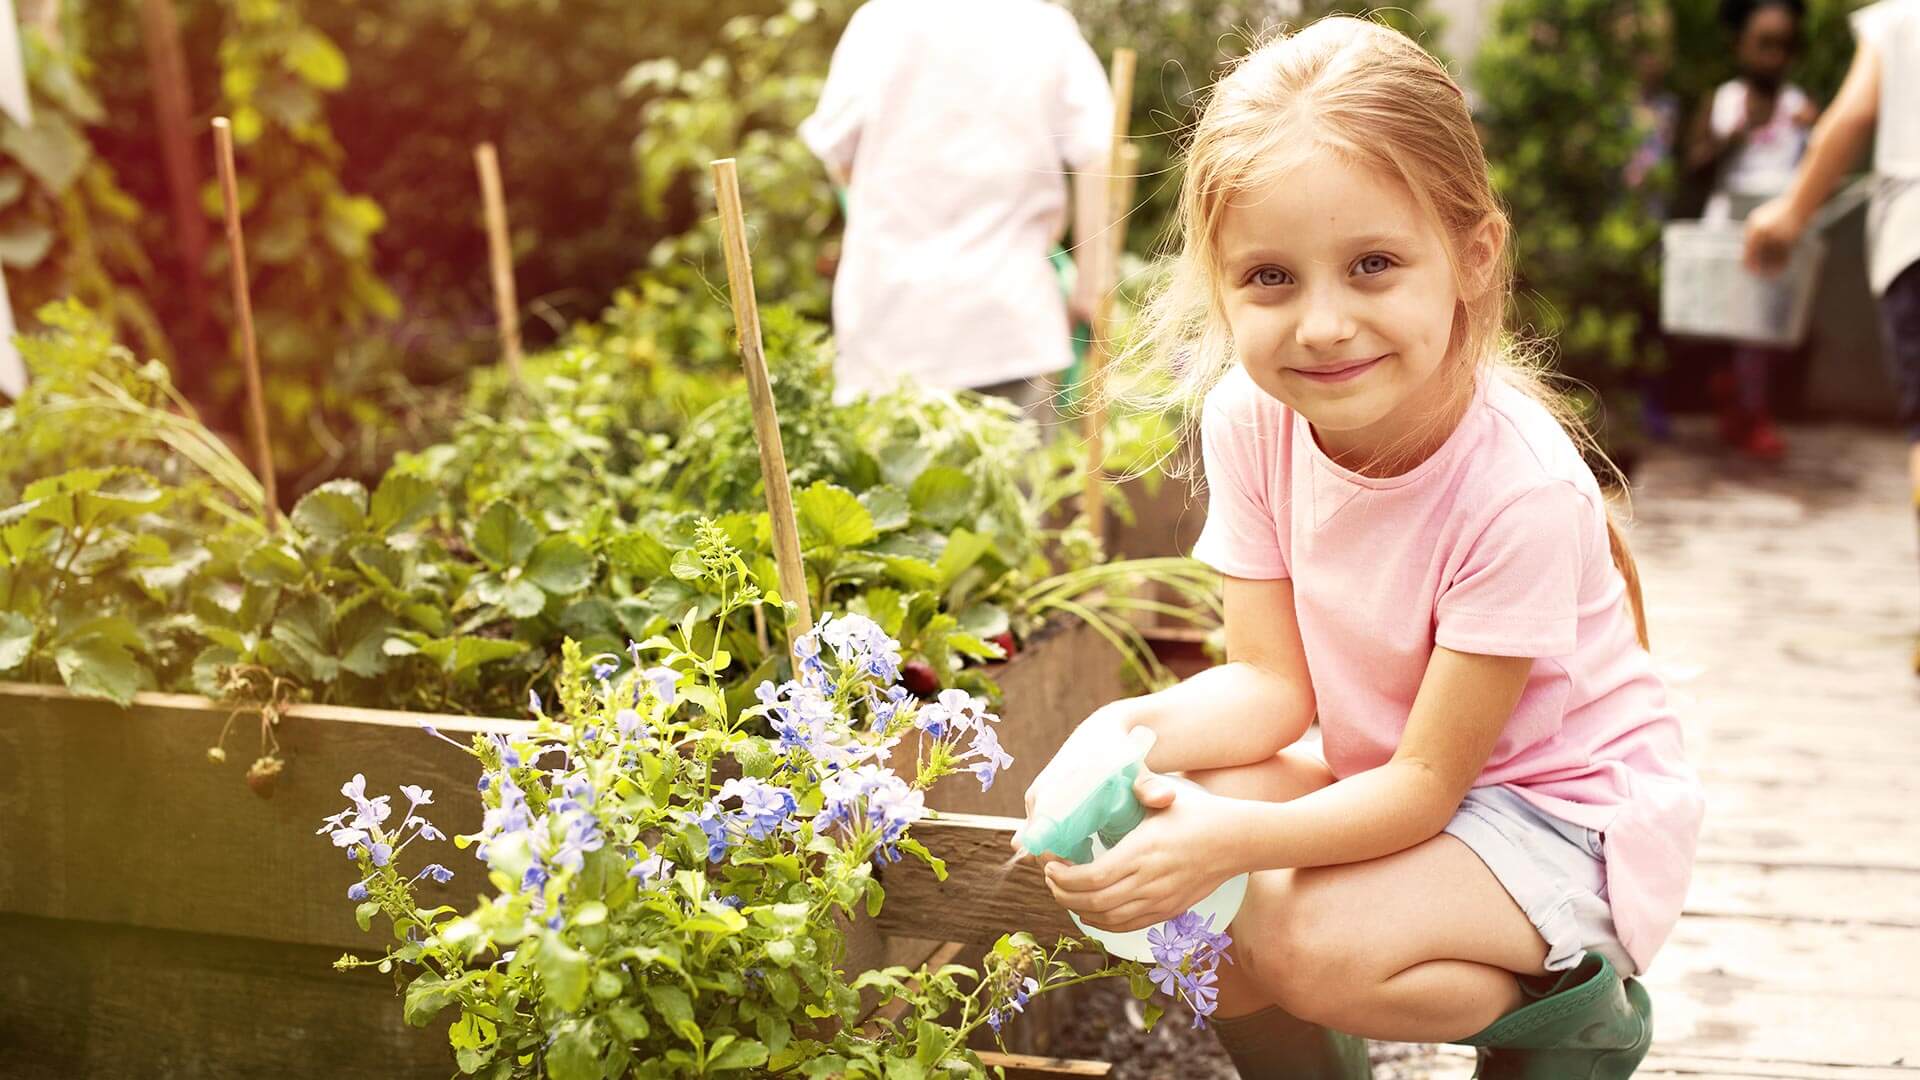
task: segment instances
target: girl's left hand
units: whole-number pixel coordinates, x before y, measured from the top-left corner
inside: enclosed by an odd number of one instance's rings
[[[1088,926],[1121,933],[1148,927],[1183,913],[1205,898],[1234,872],[1228,842],[1238,828],[1232,802],[1191,784],[1176,784],[1167,777],[1143,771],[1135,783],[1135,795],[1153,812],[1115,847],[1082,866],[1054,860],[1044,867],[1048,885],[1057,902],[1079,915]]]

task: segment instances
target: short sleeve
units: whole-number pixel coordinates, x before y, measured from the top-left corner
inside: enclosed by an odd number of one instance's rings
[[[1106,73],[1098,57],[1080,33],[1070,13],[1062,11],[1062,47],[1065,55],[1060,70],[1059,98],[1053,128],[1061,160],[1072,170],[1104,169],[1111,144],[1114,112],[1112,94]]]
[[[878,40],[870,8],[863,7],[855,11],[834,50],[820,99],[813,113],[800,123],[797,134],[820,161],[841,174],[851,171],[860,136],[874,95],[878,93],[887,51]]]
[[[1881,0],[1881,2],[1870,4],[1851,13],[1848,18],[1850,25],[1857,40],[1881,50],[1885,48],[1885,36],[1894,17],[1896,5],[1888,0]]]
[[[1460,652],[1519,657],[1560,657],[1576,651],[1579,591],[1592,506],[1585,495],[1568,482],[1557,482],[1528,491],[1498,512],[1472,542],[1437,600],[1435,644]]]
[[[1272,469],[1271,456],[1260,453],[1262,441],[1278,439],[1279,432],[1262,430],[1251,410],[1231,408],[1225,394],[1232,386],[1224,384],[1208,396],[1202,415],[1201,436],[1203,463],[1208,489],[1207,517],[1192,557],[1231,577],[1258,580],[1286,579],[1291,574],[1279,541],[1281,525],[1271,505],[1269,477],[1260,465],[1264,458]]]

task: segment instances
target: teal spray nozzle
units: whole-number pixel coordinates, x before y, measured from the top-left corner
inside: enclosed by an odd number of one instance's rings
[[[1146,818],[1146,809],[1134,795],[1134,785],[1156,740],[1152,729],[1135,728],[1124,738],[1094,748],[1068,772],[1036,793],[1033,813],[1014,837],[1016,845],[1029,855],[1051,854],[1076,864],[1089,862],[1115,845]],[[1243,874],[1230,878],[1193,909],[1221,931],[1234,919],[1244,896],[1248,877]],[[1075,925],[1114,955],[1147,963],[1154,959],[1147,929],[1124,932],[1097,931],[1070,913]]]
[[[1116,755],[1099,755],[1061,782],[1054,790],[1039,793],[1032,818],[1014,836],[1020,848],[1032,855],[1051,854],[1080,865],[1094,859],[1094,840],[1097,836],[1103,848],[1110,848],[1145,819],[1146,811],[1132,790],[1155,739],[1151,729],[1136,728]]]

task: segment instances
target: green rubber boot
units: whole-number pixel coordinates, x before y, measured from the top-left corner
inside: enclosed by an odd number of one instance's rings
[[[1589,951],[1577,967],[1554,976],[1520,978],[1521,989],[1533,1000],[1460,1043],[1481,1048],[1475,1077],[1484,1080],[1618,1080],[1631,1076],[1650,1048],[1652,1033],[1650,996],[1637,980],[1622,980],[1605,956]]]
[[[1210,1025],[1243,1080],[1369,1080],[1372,1076],[1366,1040],[1302,1021],[1275,1006],[1245,1016],[1212,1021]]]

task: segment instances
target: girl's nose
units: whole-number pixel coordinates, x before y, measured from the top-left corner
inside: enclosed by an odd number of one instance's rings
[[[1322,349],[1337,345],[1353,337],[1357,330],[1356,324],[1340,297],[1331,290],[1317,290],[1303,299],[1295,334],[1297,346],[1307,349]]]

